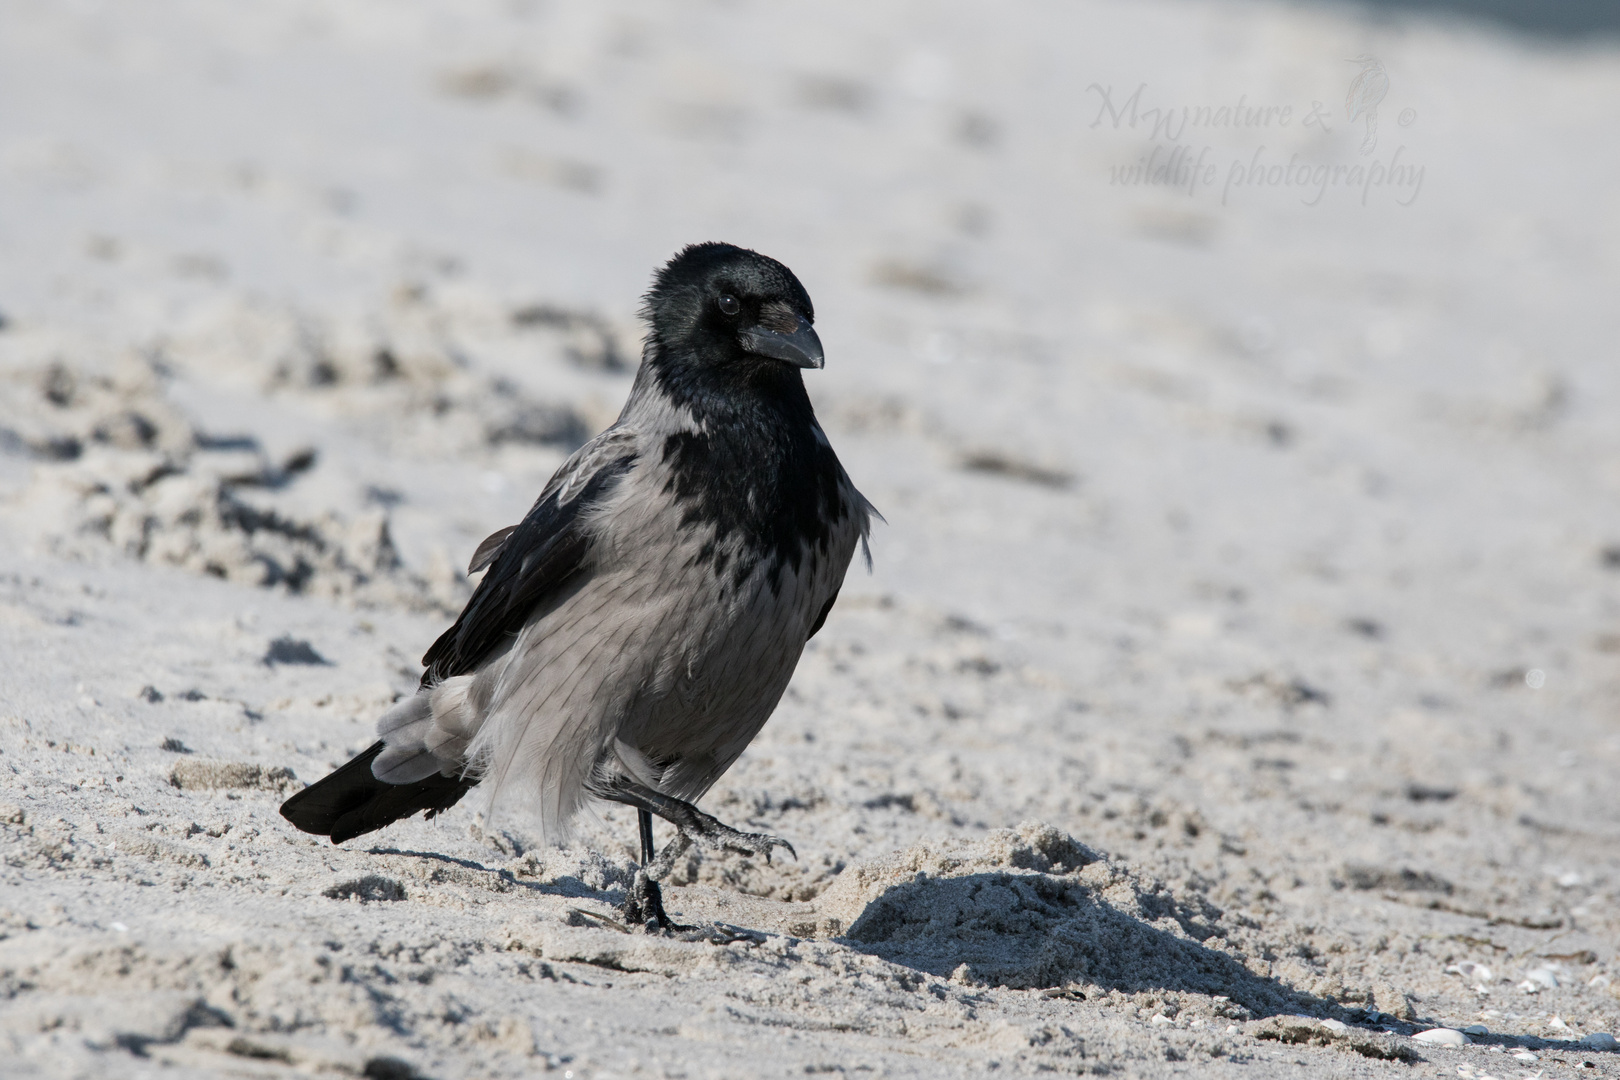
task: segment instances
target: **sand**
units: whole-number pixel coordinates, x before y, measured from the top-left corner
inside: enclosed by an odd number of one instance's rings
[[[9,1076],[726,1077],[844,1075],[1620,1076],[1620,800],[1620,372],[1612,353],[1620,211],[1608,181],[1620,59],[1613,47],[1514,39],[1484,28],[1275,4],[783,5],[312,4],[282,0],[253,6],[9,4],[0,19],[0,469],[0,1071]],[[798,860],[705,855],[677,866],[666,898],[687,931],[653,936],[614,920],[633,862],[633,817],[611,809],[566,850],[543,847],[523,819],[486,819],[477,801],[334,848],[286,826],[278,802],[360,749],[470,587],[461,570],[481,537],[517,520],[565,454],[617,414],[640,350],[637,299],[657,261],[702,238],[750,244],[794,266],[815,299],[829,366],[808,380],[831,441],[885,520],[765,732],[702,804],[724,820],[792,840]],[[1375,124],[1345,115],[1352,80],[1384,75]]]

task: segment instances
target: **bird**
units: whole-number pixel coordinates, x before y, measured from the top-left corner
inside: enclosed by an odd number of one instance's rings
[[[1346,108],[1349,119],[1353,123],[1359,115],[1365,117],[1365,134],[1360,150],[1362,156],[1371,153],[1377,143],[1377,107],[1389,91],[1389,78],[1378,58],[1363,54],[1349,61],[1360,64],[1363,70],[1353,78],[1346,99]]]
[[[809,294],[788,266],[749,249],[711,241],[683,248],[656,272],[640,313],[648,332],[633,386],[617,421],[574,452],[548,481],[524,519],[485,538],[472,555],[468,575],[483,574],[457,619],[426,650],[419,687],[381,715],[373,745],[285,802],[280,812],[294,827],[341,843],[421,812],[430,818],[451,808],[476,785],[497,805],[529,811],[550,843],[566,841],[581,814],[613,802],[637,809],[641,862],[624,897],[624,919],[651,929],[670,929],[658,882],[693,845],[763,855],[793,846],[777,836],[735,830],[694,805],[739,757],[777,707],[807,643],[827,621],[858,547],[871,571],[868,541],[875,508],[854,486],[816,417],[802,375],[825,366]],[[658,855],[651,826],[654,815],[676,826],[675,838]]]

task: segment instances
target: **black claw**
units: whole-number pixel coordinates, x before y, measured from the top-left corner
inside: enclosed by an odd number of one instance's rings
[[[739,834],[723,838],[720,846],[744,854],[763,857],[769,866],[772,862],[772,852],[775,847],[783,847],[797,861],[796,851],[787,840],[767,834]]]

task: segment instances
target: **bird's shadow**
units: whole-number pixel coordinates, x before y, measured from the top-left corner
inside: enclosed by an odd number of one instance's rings
[[[1031,989],[1083,984],[1129,993],[1148,991],[1188,993],[1224,997],[1254,1017],[1287,1014],[1335,1015],[1343,1011],[1339,1003],[1301,992],[1276,979],[1255,974],[1233,956],[1200,943],[1213,937],[1215,928],[1169,911],[1189,936],[1176,934],[1115,908],[1070,878],[986,871],[957,877],[931,877],[894,885],[869,903],[842,937],[853,948],[915,970],[979,985]]]
[[[368,850],[370,854],[398,856],[438,862],[456,868],[490,875],[512,887],[520,888],[540,895],[572,899],[604,900],[604,889],[590,885],[574,876],[559,876],[545,881],[517,876],[509,869],[502,867],[489,867],[473,859],[461,858],[437,852],[375,847]]]

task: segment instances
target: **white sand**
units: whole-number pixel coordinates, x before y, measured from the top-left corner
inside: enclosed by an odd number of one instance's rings
[[[1611,171],[1620,55],[1531,45],[1461,26],[1372,22],[1295,6],[1155,2],[943,8],[936,5],[56,4],[0,8],[0,843],[0,1072],[7,1076],[646,1076],[1003,1075],[1620,1075],[1620,1057],[1578,1039],[1620,1029],[1620,679],[1620,370],[1614,348],[1620,217]],[[663,938],[619,932],[609,921],[632,863],[633,819],[615,811],[570,852],[537,848],[522,821],[482,822],[475,802],[335,848],[288,828],[277,803],[360,748],[468,587],[458,571],[484,534],[516,520],[570,446],[615,415],[638,349],[635,303],[657,261],[701,238],[750,244],[793,265],[815,298],[830,363],[811,388],[849,472],[888,517],[768,728],[704,806],[794,841],[798,863],[710,857],[679,869],[669,906],[703,931]],[[1389,81],[1371,154],[1343,106],[1360,55],[1377,57]],[[1406,185],[1266,187],[1300,166],[1398,165]],[[1200,159],[1189,193],[1129,182],[1139,165]],[[1268,107],[1267,129],[1215,127],[1218,106]],[[1410,1035],[1477,1024],[1489,1031],[1454,1049]],[[1209,119],[1155,138],[1153,107]]]

